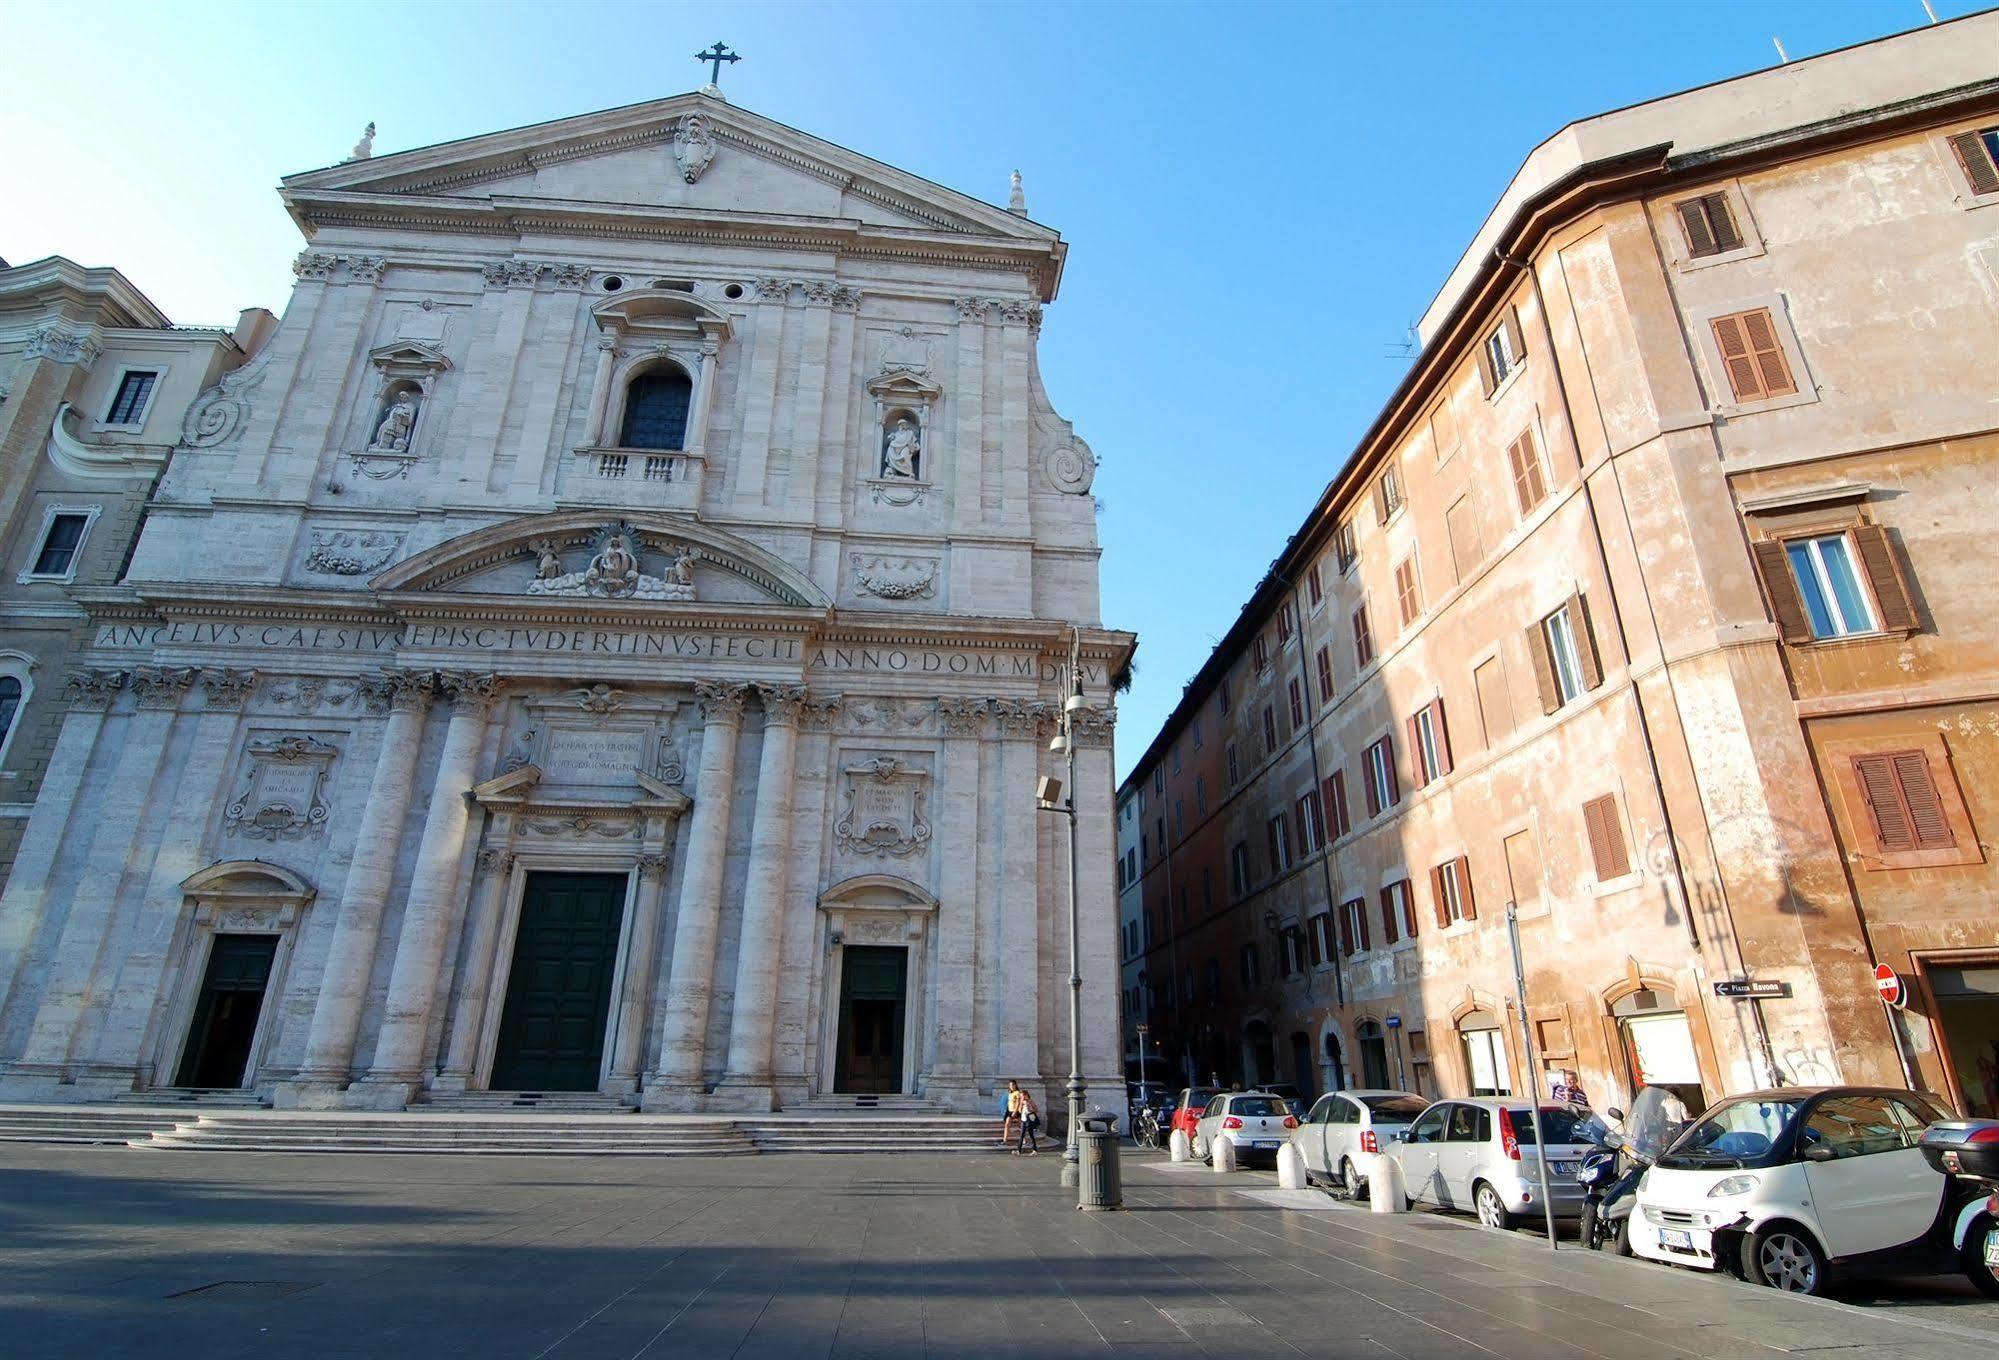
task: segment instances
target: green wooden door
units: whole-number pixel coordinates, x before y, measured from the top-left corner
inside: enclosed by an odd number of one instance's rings
[[[834,1089],[838,1092],[892,1094],[902,1090],[903,1036],[905,1019],[907,949],[900,947],[846,946],[843,951],[841,1006]]]
[[[242,1086],[279,937],[268,935],[222,935],[214,938],[176,1082],[178,1086],[223,1089]]]
[[[626,875],[535,873],[527,876],[490,1083],[493,1090],[597,1090],[626,890]]]

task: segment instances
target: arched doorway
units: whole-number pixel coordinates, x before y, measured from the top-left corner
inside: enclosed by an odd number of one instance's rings
[[[1386,1040],[1382,1026],[1377,1021],[1367,1020],[1356,1029],[1356,1043],[1359,1051],[1361,1084],[1363,1088],[1381,1090],[1390,1089],[1389,1067]]]
[[[1307,1104],[1315,1099],[1317,1093],[1310,1037],[1303,1031],[1294,1031],[1290,1036],[1292,1081]]]
[[[203,1089],[241,1089],[255,1086],[275,1007],[267,1001],[282,992],[296,922],[314,898],[314,888],[296,873],[262,860],[219,862],[188,877],[180,886],[191,910],[163,1041],[167,1046],[156,1069],[174,1086]]]
[[[1347,1088],[1347,1075],[1341,1043],[1337,1031],[1329,1026],[1323,1040],[1324,1062],[1326,1073],[1326,1090],[1331,1091],[1341,1091]]]
[[[1610,1008],[1618,1030],[1619,1045],[1627,1081],[1633,1095],[1645,1084],[1670,1088],[1695,1115],[1706,1107],[1699,1062],[1687,1016],[1672,993],[1649,987],[1640,987],[1615,1000]]]

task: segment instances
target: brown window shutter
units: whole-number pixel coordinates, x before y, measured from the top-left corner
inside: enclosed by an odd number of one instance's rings
[[[1461,857],[1455,861],[1463,918],[1467,920],[1475,920],[1477,915],[1467,857]]]
[[[1707,208],[1707,215],[1718,251],[1726,251],[1736,249],[1744,243],[1733,218],[1727,195],[1721,192],[1705,195],[1703,200]]]
[[[1378,523],[1386,524],[1391,512],[1384,483],[1381,479],[1377,479],[1374,483],[1372,488],[1376,514]]]
[[[1439,775],[1449,775],[1454,768],[1442,698],[1432,702],[1431,709],[1433,733],[1439,761]]]
[[[1438,866],[1430,869],[1430,879],[1433,898],[1435,919],[1440,928],[1447,928],[1451,923],[1449,907],[1444,885],[1444,866]]]
[[[1560,706],[1561,700],[1543,625],[1538,623],[1526,629],[1528,646],[1544,714],[1553,714]]]
[[[1757,366],[1744,335],[1740,316],[1731,315],[1713,318],[1710,322],[1735,400],[1740,402],[1763,399],[1767,394],[1763,389]]]
[[[1543,499],[1547,491],[1530,431],[1522,433],[1507,449],[1518,505],[1523,518]]]
[[[1901,799],[1898,775],[1893,756],[1887,755],[1868,755],[1854,758],[1853,764],[1857,780],[1870,816],[1878,849],[1883,852],[1909,851],[1918,848],[1917,838]]]
[[[1981,195],[1999,192],[1999,169],[1976,131],[1951,135],[1948,139],[1975,194]]]
[[[1517,308],[1509,307],[1506,312],[1503,321],[1516,363],[1525,357],[1526,353],[1522,329],[1519,323]]]
[[[1584,689],[1594,689],[1601,685],[1603,678],[1599,653],[1586,596],[1579,593],[1570,598],[1570,616]]]
[[[1703,199],[1696,198],[1678,204],[1677,208],[1686,238],[1690,254],[1697,257],[1718,253],[1719,248],[1709,225]]]
[[[1490,361],[1484,344],[1482,341],[1476,348],[1475,357],[1483,394],[1489,399],[1496,389],[1497,382],[1490,366]]]
[[[1393,806],[1400,801],[1399,779],[1391,736],[1382,738],[1383,755],[1386,774],[1389,805]]]
[[[1758,309],[1741,314],[1743,334],[1749,344],[1765,396],[1774,397],[1794,394],[1797,389],[1777,335],[1775,324],[1768,309]]]
[[[1340,951],[1343,956],[1350,955],[1354,952],[1350,918],[1353,914],[1351,901],[1342,904],[1337,915],[1337,927]]]
[[[1370,928],[1364,901],[1356,899],[1353,913],[1357,929],[1359,949],[1363,951],[1371,948]]]
[[[1890,631],[1915,631],[1920,624],[1893,544],[1882,527],[1872,524],[1856,526],[1852,531],[1852,536],[1875,600],[1882,627]]]
[[[1415,939],[1417,932],[1417,920],[1413,900],[1413,889],[1405,879],[1400,885],[1401,890],[1399,894],[1405,932],[1408,938]]]
[[[1630,871],[1629,859],[1614,796],[1604,795],[1584,805],[1585,823],[1598,880],[1607,881],[1621,877]]]
[[[1350,823],[1349,813],[1344,784],[1344,773],[1342,769],[1333,773],[1330,780],[1335,817],[1335,825],[1338,829],[1337,834],[1343,834],[1348,830]]]
[[[1809,642],[1813,636],[1783,542],[1767,540],[1754,543],[1752,547],[1766,597],[1783,640],[1787,642]]]
[[[1365,801],[1370,817],[1378,815],[1381,809],[1376,782],[1367,763],[1367,758],[1364,754],[1364,776],[1363,780]]]
[[[1427,782],[1418,731],[1417,717],[1412,717],[1406,720],[1410,750],[1412,755],[1412,780],[1413,788],[1420,790]]]
[[[1917,848],[1928,850],[1955,846],[1955,835],[1951,830],[1929,768],[1928,758],[1923,751],[1906,751],[1894,754],[1891,758]]]

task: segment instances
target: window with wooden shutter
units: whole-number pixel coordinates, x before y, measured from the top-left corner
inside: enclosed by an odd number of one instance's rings
[[[1776,324],[1769,308],[1759,308],[1712,318],[1710,324],[1736,403],[1759,401],[1795,394],[1798,390],[1778,336]]]
[[[1310,605],[1314,608],[1318,607],[1323,601],[1323,592],[1319,564],[1315,561],[1307,571],[1307,586]]]
[[[1330,818],[1329,837],[1335,839],[1345,835],[1350,829],[1350,821],[1343,770],[1335,770],[1324,782],[1324,801],[1328,817]]]
[[[1999,127],[1953,134],[1948,139],[1973,193],[1980,196],[1999,193]]]
[[[1301,681],[1294,676],[1287,683],[1288,700],[1291,723],[1294,730],[1302,726],[1305,718]]]
[[[1579,593],[1571,597],[1568,608],[1583,688],[1588,690],[1600,687],[1603,677],[1601,663],[1586,595]]]
[[[1857,756],[1853,761],[1855,775],[1867,807],[1878,850],[1885,853],[1945,849],[1957,844],[1925,752],[1918,749]]]
[[[1323,646],[1317,649],[1315,660],[1322,703],[1331,703],[1335,690],[1334,674],[1328,647]]]
[[[1374,484],[1374,495],[1378,522],[1384,524],[1399,511],[1404,502],[1398,469],[1392,464],[1383,471]]]
[[[1546,498],[1547,488],[1543,466],[1531,430],[1522,432],[1507,449],[1518,505],[1523,518]]]
[[[1620,878],[1631,871],[1623,828],[1614,796],[1605,795],[1583,804],[1583,812],[1586,832],[1598,881],[1604,882]]]
[[[1415,621],[1421,610],[1421,604],[1414,559],[1412,555],[1397,566],[1395,576],[1401,625],[1405,628]]]
[[[1860,559],[1877,609],[1881,628],[1890,631],[1913,631],[1921,626],[1902,570],[1899,556],[1885,529],[1872,524],[1856,526],[1850,534]]]
[[[1445,879],[1444,866],[1435,866],[1430,871],[1430,883],[1436,924],[1441,928],[1448,928],[1452,922],[1451,906]]]
[[[1784,642],[1810,642],[1814,635],[1792,572],[1784,543],[1772,539],[1751,544],[1767,603]]]
[[[1276,752],[1278,745],[1278,739],[1274,707],[1265,704],[1262,713],[1262,727],[1264,742],[1264,756],[1268,757]]]
[[[1718,254],[1739,248],[1743,242],[1732,215],[1725,192],[1717,191],[1676,204],[1691,256],[1698,257]]]
[[[1440,925],[1447,926],[1454,921],[1470,921],[1476,918],[1467,859],[1461,856],[1432,869],[1432,883],[1436,897],[1437,917]]]
[[[1355,609],[1352,614],[1352,625],[1355,648],[1357,670],[1369,664],[1374,654],[1372,638],[1365,603]]]
[[[1335,535],[1335,551],[1338,568],[1343,575],[1351,569],[1357,559],[1357,546],[1356,533],[1353,521],[1349,518],[1338,525]]]

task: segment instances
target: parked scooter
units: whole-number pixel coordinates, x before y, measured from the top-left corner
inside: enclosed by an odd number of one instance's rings
[[[1627,1236],[1629,1218],[1636,1205],[1636,1190],[1643,1175],[1686,1126],[1689,1115],[1683,1102],[1668,1088],[1647,1086],[1638,1093],[1629,1116],[1614,1107],[1606,1111],[1615,1128],[1593,1113],[1577,1125],[1576,1140],[1593,1143],[1597,1149],[1584,1157],[1576,1176],[1585,1193],[1578,1240],[1592,1250],[1609,1250],[1619,1255],[1630,1255]]]
[[[1999,1120],[1949,1120],[1937,1122],[1924,1131],[1919,1146],[1930,1165],[1952,1179],[1954,1185],[1969,1186],[1973,1192],[1956,1212],[1951,1241],[1959,1266],[1974,1286],[1989,1297],[1999,1297],[1999,1229]],[[1980,1191],[1991,1193],[1981,1200]]]

